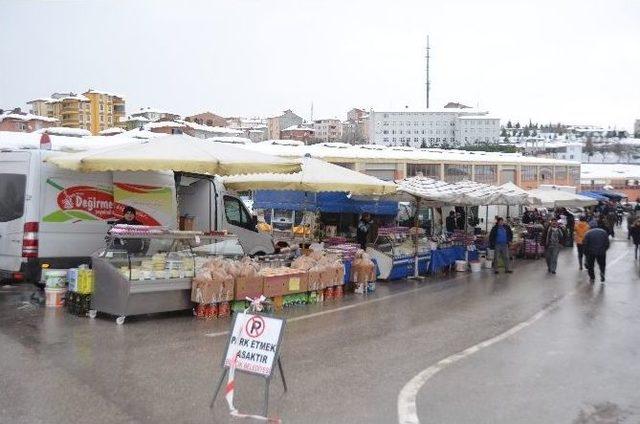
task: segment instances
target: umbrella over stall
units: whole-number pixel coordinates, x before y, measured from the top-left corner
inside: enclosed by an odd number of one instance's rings
[[[64,169],[85,172],[123,171],[170,171],[217,175],[223,176],[227,175],[266,172],[286,173],[301,171],[299,160],[281,158],[254,152],[227,144],[217,143],[184,135],[172,135],[140,142],[75,153],[49,157],[45,160]]]
[[[396,186],[393,182],[389,182],[311,157],[303,157],[302,162],[302,168],[300,172],[287,174],[277,173],[242,175],[229,176],[224,178],[224,183],[227,188],[238,190],[284,190],[310,192],[347,192],[353,195],[378,196],[396,193]]]

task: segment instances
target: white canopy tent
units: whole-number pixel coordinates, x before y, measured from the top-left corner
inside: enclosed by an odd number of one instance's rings
[[[593,198],[557,189],[536,189],[527,191],[530,195],[540,199],[540,204],[545,207],[582,207],[595,205],[599,202]]]
[[[396,192],[396,185],[392,182],[387,182],[374,177],[317,159],[305,156],[302,160],[302,172],[288,174],[278,173],[266,173],[246,175],[232,175],[224,178],[225,187],[236,190],[285,190],[315,192],[348,192],[355,195],[376,196],[391,194]]]
[[[521,189],[515,190],[511,187],[494,186],[468,181],[463,181],[456,183],[449,183],[425,177],[417,176],[398,182],[398,191],[419,198],[428,204],[435,206],[447,205],[466,206],[505,205],[522,205],[531,204],[530,194]]]
[[[86,172],[117,171],[165,171],[169,170],[216,175],[220,176],[256,172],[298,172],[301,168],[298,160],[282,158],[245,150],[228,144],[212,143],[184,135],[172,135],[154,139],[94,150],[51,157],[45,160],[65,169]]]

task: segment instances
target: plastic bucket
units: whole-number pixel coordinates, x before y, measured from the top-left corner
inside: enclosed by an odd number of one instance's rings
[[[465,272],[468,270],[468,266],[467,261],[463,260],[456,260],[455,264],[457,273],[458,272]]]
[[[62,307],[64,303],[64,298],[67,291],[65,288],[48,288],[48,286],[45,290],[45,305],[48,307]]]
[[[482,268],[482,262],[478,261],[471,261],[473,262],[469,262],[470,268],[472,273],[475,272],[480,272]]]
[[[49,288],[65,288],[67,281],[67,270],[55,269],[43,269],[41,279],[45,285]]]

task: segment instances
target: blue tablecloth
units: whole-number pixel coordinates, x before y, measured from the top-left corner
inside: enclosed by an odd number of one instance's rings
[[[466,249],[461,246],[454,246],[449,248],[433,250],[431,252],[431,260],[429,266],[429,272],[434,273],[438,272],[449,266],[454,265],[456,260],[466,260]],[[470,251],[470,259],[473,252]],[[476,256],[477,252],[475,252]]]
[[[350,282],[352,263],[352,261],[345,260],[344,263],[345,274],[344,277],[344,284],[348,284]],[[379,277],[380,273],[380,272],[376,259],[372,258],[372,262],[374,263],[376,271],[376,277]]]

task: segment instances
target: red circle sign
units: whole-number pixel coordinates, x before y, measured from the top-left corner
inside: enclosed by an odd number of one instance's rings
[[[245,330],[248,336],[252,338],[257,338],[261,336],[264,331],[265,327],[265,322],[263,318],[257,315],[250,317],[245,326]]]

